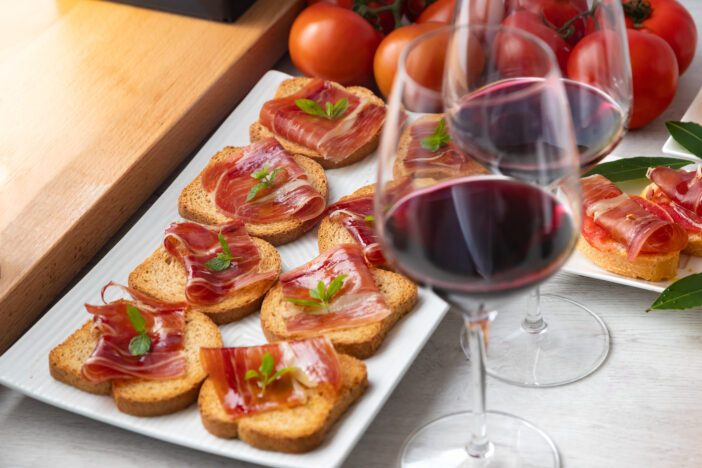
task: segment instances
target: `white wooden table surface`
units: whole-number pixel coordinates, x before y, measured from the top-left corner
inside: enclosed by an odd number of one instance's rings
[[[516,414],[536,424],[552,437],[559,448],[565,467],[702,467],[702,310],[643,312],[656,297],[654,293],[561,273],[544,286],[543,291],[563,294],[586,304],[603,317],[611,332],[612,345],[609,357],[601,369],[587,379],[566,386],[549,389],[523,389],[488,378],[488,407]],[[175,466],[250,467],[255,466],[180,447],[131,433],[47,405],[0,386],[0,467],[54,467],[100,466],[104,468],[134,466],[155,468]],[[392,465],[404,439],[414,428],[445,413],[470,408],[469,370],[458,344],[459,318],[449,314],[435,333],[346,462],[347,467],[387,467]],[[699,37],[697,58],[681,79],[675,100],[663,115],[644,129],[630,132],[615,151],[619,156],[658,155],[667,135],[663,121],[679,119],[702,85],[702,42]],[[702,30],[702,0],[683,0]],[[284,60],[278,67],[290,71]]]

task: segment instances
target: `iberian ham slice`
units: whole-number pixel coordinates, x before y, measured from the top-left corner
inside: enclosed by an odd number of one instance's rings
[[[228,159],[211,165],[204,170],[201,179],[203,188],[208,194],[219,211],[231,218],[250,223],[266,224],[291,218],[304,222],[318,217],[324,210],[326,201],[310,184],[307,175],[284,148],[273,138],[268,138],[242,148]],[[259,189],[253,198],[247,199],[252,188],[265,180],[253,177],[257,171],[265,171],[270,174],[277,170],[271,185]]]
[[[687,243],[687,234],[682,227],[672,222],[663,220],[645,210],[628,195],[624,193],[606,178],[600,175],[594,175],[582,179],[583,195],[583,200],[585,211],[584,215],[591,217],[594,222],[606,230],[614,240],[618,241],[626,247],[628,260],[633,261],[641,253],[665,253],[683,250]],[[582,230],[585,237],[588,231]]]
[[[221,403],[230,417],[234,419],[251,414],[304,404],[307,399],[305,388],[324,386],[335,394],[341,386],[342,376],[336,352],[328,338],[322,336],[308,339],[257,346],[230,348],[201,348],[200,356],[203,367],[213,382]],[[295,368],[277,379],[267,384],[264,392],[260,378],[256,377],[246,380],[246,375],[249,370],[259,371],[265,353],[270,353],[275,366],[267,376],[272,377],[276,372],[289,367]]]
[[[165,230],[164,247],[167,252],[182,261],[186,270],[187,280],[185,295],[188,303],[204,305],[219,303],[226,295],[259,281],[275,279],[276,271],[260,271],[261,258],[258,249],[247,232],[243,223],[237,221],[221,225],[203,225],[191,222],[173,223]],[[227,243],[232,259],[228,267],[216,272],[205,264],[224,252],[218,237],[220,232]]]
[[[318,288],[321,281],[327,289],[336,276],[346,275],[341,287],[331,298],[328,305],[317,307],[303,306],[290,302],[285,302],[286,309],[284,313],[287,331],[303,334],[312,334],[335,329],[349,328],[376,322],[388,316],[391,312],[381,295],[363,256],[363,249],[357,244],[342,244],[325,252],[307,264],[285,273],[280,277],[283,298],[314,302],[309,290]]]
[[[372,217],[374,212],[373,205],[373,194],[369,194],[340,201],[334,204],[328,208],[329,218],[332,222],[339,223],[344,226],[354,239],[363,249],[363,253],[367,262],[372,265],[383,265],[388,263],[384,257],[374,230]]]
[[[653,184],[646,189],[642,195],[645,199],[656,205],[660,209],[666,212],[672,221],[682,226],[690,233],[702,233],[702,217],[691,210],[671,200],[657,185]]]
[[[82,368],[82,375],[86,380],[95,383],[117,378],[166,379],[182,376],[185,372],[185,358],[183,350],[183,336],[185,324],[185,303],[162,303],[146,297],[129,288],[109,282],[102,291],[104,305],[85,305],[87,311],[93,315],[94,329],[100,332],[97,346]],[[138,333],[132,324],[127,312],[128,306],[133,306],[139,311],[145,322],[145,329],[151,343],[149,350],[141,356],[132,355],[129,349],[130,342]],[[105,290],[111,286],[119,286],[135,299],[131,301],[123,300],[107,303],[104,299]]]
[[[669,199],[701,216],[702,214],[702,168],[700,167],[695,171],[676,170],[668,167],[659,167],[649,170],[647,177],[657,185],[660,189]]]
[[[308,148],[316,150],[325,158],[337,161],[342,161],[370,140],[382,127],[386,112],[385,107],[373,103],[366,97],[360,97],[350,93],[343,89],[319,78],[314,78],[301,90],[289,96],[274,99],[265,103],[261,110],[259,118],[260,123],[276,135]],[[334,104],[343,98],[348,98],[348,106],[345,112],[335,120],[310,114],[298,107],[295,101],[299,99],[307,99],[317,102],[324,110],[327,102]]]
[[[409,130],[409,134],[410,140],[405,157],[402,161],[405,168],[409,170],[417,169],[434,168],[456,171],[485,172],[482,167],[462,152],[451,142],[443,144],[435,151],[426,148],[421,145],[421,140],[430,137],[434,134],[438,121],[433,118],[429,119],[421,118],[412,124]]]

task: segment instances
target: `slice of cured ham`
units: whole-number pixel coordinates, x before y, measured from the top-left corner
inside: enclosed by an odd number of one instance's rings
[[[646,176],[657,185],[660,189],[669,199],[701,216],[702,216],[702,166],[695,171],[678,170],[666,167],[658,167],[650,170]]]
[[[336,352],[328,338],[323,336],[301,340],[258,346],[230,348],[201,348],[200,354],[201,362],[213,383],[223,406],[230,417],[235,418],[280,408],[300,405],[306,402],[306,393],[304,387],[326,386],[332,392],[338,391],[342,382],[342,375]],[[272,377],[276,372],[287,367],[296,368],[267,385],[263,392],[260,378],[256,377],[246,380],[245,375],[250,370],[259,371],[265,353],[270,353],[274,361],[274,368],[268,376]]]
[[[260,123],[278,136],[319,152],[324,158],[339,161],[343,160],[369,141],[382,127],[386,112],[385,107],[376,104],[366,97],[360,97],[319,78],[315,78],[299,91],[291,95],[266,102],[262,108],[259,117]],[[299,108],[295,102],[298,99],[307,99],[315,101],[324,109],[327,102],[334,104],[344,98],[348,98],[348,108],[337,120],[310,114]]]
[[[670,221],[665,221],[650,213],[643,208],[628,195],[624,193],[606,178],[600,175],[594,175],[582,179],[583,195],[583,200],[585,211],[584,215],[591,217],[595,223],[606,230],[613,239],[626,246],[628,260],[633,261],[641,253],[665,253],[683,250],[687,243],[687,234],[682,227]],[[583,235],[587,236],[587,231],[583,229]]]
[[[421,140],[433,135],[438,123],[435,119],[421,119],[411,125],[409,132],[410,140],[406,154],[402,162],[405,168],[409,169],[434,168],[441,168],[456,171],[464,171],[479,172],[484,170],[481,166],[466,155],[461,151],[451,142],[442,145],[435,151],[425,148],[421,144]]]
[[[316,289],[320,281],[328,288],[332,280],[341,275],[347,275],[340,290],[334,294],[327,307],[305,307],[288,302],[284,303],[287,308],[284,314],[288,331],[304,334],[313,334],[328,330],[349,328],[379,321],[388,316],[391,312],[384,300],[363,257],[363,249],[357,244],[342,244],[325,252],[310,262],[302,266],[281,275],[282,292],[284,299],[311,300],[310,289]]]
[[[87,311],[93,315],[94,327],[100,334],[96,348],[82,367],[82,375],[86,380],[95,383],[117,378],[168,379],[182,376],[185,372],[185,356],[183,350],[183,336],[185,324],[185,303],[163,303],[144,296],[131,289],[110,282],[103,289],[102,293],[104,305],[85,305]],[[133,356],[129,350],[129,342],[138,334],[131,322],[127,312],[128,305],[138,309],[146,324],[145,329],[151,341],[150,349],[142,356]],[[134,300],[123,300],[106,303],[104,297],[105,290],[112,286],[120,287],[132,296]]]
[[[363,249],[363,253],[366,260],[369,264],[376,265],[383,265],[387,263],[379,244],[378,239],[373,226],[373,220],[367,218],[373,215],[374,211],[373,206],[373,194],[369,194],[340,201],[330,206],[327,210],[331,221],[339,223],[346,228],[353,238]]]
[[[203,188],[208,194],[219,211],[231,218],[251,223],[265,224],[288,219],[292,217],[302,222],[317,218],[324,210],[326,201],[311,185],[305,172],[282,146],[273,138],[268,138],[244,147],[226,160],[210,165],[203,172],[201,180]],[[252,176],[256,172],[265,169],[269,174],[278,169],[271,186],[260,188],[253,199],[247,200],[250,190],[263,181]]]
[[[702,233],[702,216],[672,200],[656,185],[650,185],[642,195],[645,199],[649,200],[657,206],[661,210],[665,211],[672,221],[684,227],[690,233]]]
[[[276,278],[276,271],[260,271],[261,258],[258,249],[247,232],[243,223],[238,220],[224,225],[203,225],[191,222],[173,223],[165,230],[164,248],[169,253],[182,261],[187,275],[185,294],[187,301],[192,304],[214,304],[220,302],[229,294],[256,282]],[[220,271],[214,271],[206,266],[207,262],[224,252],[218,237],[219,232],[224,237],[233,258],[228,267]]]

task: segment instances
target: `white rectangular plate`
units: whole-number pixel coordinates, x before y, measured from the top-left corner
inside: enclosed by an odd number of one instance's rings
[[[272,70],[266,74],[207,142],[172,184],[133,227],[91,271],[0,358],[0,382],[43,402],[132,431],[173,443],[224,456],[267,465],[289,467],[333,467],[341,464],[381,408],[447,311],[448,306],[430,291],[420,289],[418,305],[390,331],[383,344],[373,357],[366,360],[369,384],[368,390],[332,428],[323,445],[308,454],[296,455],[257,450],[236,439],[227,440],[214,437],[203,428],[196,405],[171,415],[152,418],[139,418],[119,412],[110,397],[92,395],[56,381],[49,376],[48,357],[50,350],[61,342],[89,318],[83,303],[98,303],[100,288],[112,279],[126,285],[129,273],[158,247],[166,226],[178,218],[177,199],[183,188],[194,179],[215,153],[226,146],[243,146],[249,143],[248,129],[250,124],[257,120],[259,111],[264,102],[273,98],[278,85],[289,76]],[[328,171],[329,201],[335,201],[363,186],[375,181],[377,164],[375,154],[349,167]],[[221,331],[225,347],[266,343],[260,327],[259,315],[256,313],[238,322],[222,326]],[[297,241],[279,248],[284,271],[305,263],[318,254],[315,229]]]
[[[608,271],[601,268],[591,261],[578,251],[575,251],[569,260],[563,268],[564,271],[584,276],[652,291],[661,292],[675,281],[671,281],[654,282],[622,276]],[[676,280],[691,274],[702,272],[702,258],[681,254],[680,259],[680,263],[677,274],[674,280]],[[645,179],[636,181],[617,183],[620,188],[627,193],[640,194],[649,181]],[[605,162],[615,160],[620,158],[611,156],[602,161]],[[686,167],[685,170],[690,170],[690,167]],[[699,162],[699,158],[695,159]]]
[[[684,122],[694,122],[702,125],[702,87],[681,119]],[[662,149],[663,152],[696,162],[699,162],[700,158],[692,154],[679,144],[670,136],[666,141]]]

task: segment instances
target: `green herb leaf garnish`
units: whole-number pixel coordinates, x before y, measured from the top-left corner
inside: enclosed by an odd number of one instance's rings
[[[150,338],[146,333],[146,324],[145,320],[138,309],[131,305],[127,305],[127,314],[133,327],[138,334],[131,339],[129,345],[129,350],[132,355],[137,356],[141,356],[150,350],[151,342]]]
[[[309,114],[321,117],[330,120],[335,120],[345,113],[348,107],[348,98],[342,98],[334,104],[326,101],[324,109],[318,102],[308,99],[296,99],[295,103],[300,109]]]
[[[260,396],[263,396],[268,385],[275,381],[287,373],[298,368],[294,367],[288,367],[281,369],[271,376],[269,376],[275,367],[274,357],[267,351],[262,358],[261,364],[258,370],[252,369],[247,370],[245,377],[245,381],[254,378],[258,378],[261,383],[261,392]]]
[[[275,168],[272,172],[268,173],[268,168],[269,164],[265,164],[263,168],[253,172],[250,176],[255,179],[261,180],[261,182],[253,186],[250,190],[247,196],[246,200],[247,202],[253,199],[260,190],[266,187],[272,187],[274,183],[276,177],[279,172],[285,168]]]
[[[585,177],[597,174],[601,174],[612,182],[618,182],[645,178],[649,168],[654,167],[660,167],[664,166],[676,169],[689,165],[690,161],[675,158],[657,157],[635,157],[633,158],[627,158],[599,164],[584,175]]]
[[[205,263],[206,267],[213,271],[221,271],[229,267],[231,263],[231,261],[243,258],[239,256],[235,257],[232,256],[227,242],[220,230],[218,234],[218,238],[223,251],[222,253],[218,253],[216,257],[214,257]]]
[[[648,310],[655,310],[659,309],[666,310],[679,310],[702,306],[702,273],[697,273],[683,278],[677,281],[664,290],[654,302]]]
[[[299,299],[285,298],[282,300],[289,302],[308,307],[319,308],[328,308],[332,298],[343,286],[344,280],[349,276],[346,274],[335,276],[327,287],[322,280],[318,282],[317,287],[309,290],[309,295],[313,300]]]
[[[373,222],[374,220],[374,215],[369,215],[364,218],[364,221],[369,222]]]
[[[702,126],[692,122],[687,122],[667,121],[666,126],[673,139],[695,156],[702,158]]]
[[[447,134],[445,119],[441,117],[441,119],[437,125],[432,136],[424,138],[420,141],[420,145],[424,148],[433,152],[437,151],[441,146],[451,141],[451,137]]]

